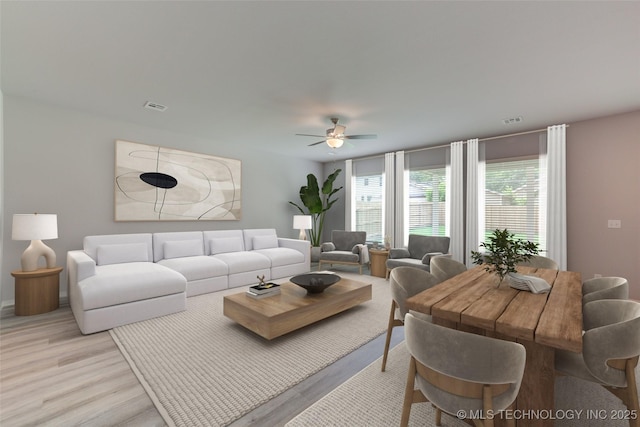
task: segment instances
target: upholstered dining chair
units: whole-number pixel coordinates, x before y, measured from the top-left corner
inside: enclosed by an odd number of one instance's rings
[[[411,356],[406,386],[401,422],[401,426],[408,426],[412,403],[430,402],[437,408],[436,417],[436,425],[440,425],[441,411],[455,416],[456,412],[491,414],[504,410],[512,406],[519,391],[525,366],[526,352],[523,346],[515,342],[506,341],[440,326],[416,317],[410,313],[405,317],[405,341]],[[493,426],[493,418],[489,416],[484,419],[474,419],[475,425],[486,426]],[[507,420],[508,425],[516,425],[512,418]]]
[[[449,257],[444,256],[432,257],[430,263],[430,272],[437,278],[440,283],[467,270],[466,265]]]
[[[392,298],[388,326],[382,363],[381,371],[385,371],[386,365],[393,328],[397,326],[403,326],[404,317],[408,312],[406,305],[406,299],[439,283],[438,279],[428,272],[411,267],[405,266],[403,267],[397,267],[392,270],[390,276],[390,283]],[[430,318],[428,315],[420,314],[426,318]]]
[[[567,351],[555,350],[555,369],[557,375],[567,375],[591,382],[598,383],[620,399],[631,413],[640,414],[640,407],[636,382],[635,371],[640,354],[640,303],[629,300],[608,299],[593,301],[584,305],[583,316],[585,331],[583,337],[583,350],[581,354]],[[640,419],[629,419],[629,426],[640,427]]]
[[[620,277],[600,277],[589,279],[584,281],[582,287],[583,301],[583,305],[589,302],[604,299],[629,299],[629,287],[627,279]]]
[[[556,270],[560,269],[558,265],[553,259],[539,255],[532,255],[529,259],[517,264],[523,266],[546,269]]]

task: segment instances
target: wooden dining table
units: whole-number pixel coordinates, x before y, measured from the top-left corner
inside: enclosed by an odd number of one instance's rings
[[[579,354],[582,350],[582,306],[581,275],[576,272],[519,267],[517,272],[544,278],[551,286],[550,292],[537,294],[512,288],[506,281],[501,282],[496,274],[486,272],[483,266],[476,266],[406,300],[408,309],[432,315],[434,323],[478,334],[521,343],[526,349],[526,364],[523,379],[514,410],[509,414],[515,418],[517,426],[553,426],[556,415],[554,407],[554,349],[568,350]]]

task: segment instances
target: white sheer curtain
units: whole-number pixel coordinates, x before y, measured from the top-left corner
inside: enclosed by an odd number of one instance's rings
[[[547,127],[547,230],[546,234],[547,256],[557,262],[561,270],[567,270],[567,246],[566,223],[566,124]]]
[[[470,251],[477,251],[479,247],[481,234],[483,234],[484,224],[484,158],[480,157],[478,138],[467,140],[467,177],[466,200],[466,241],[464,261],[468,267],[473,267],[473,262],[470,256]]]
[[[354,229],[355,223],[355,216],[353,212],[355,208],[352,200],[353,186],[352,177],[353,179],[353,163],[350,159],[345,161],[345,176],[344,192],[345,202],[345,230],[350,231]]]
[[[391,247],[404,247],[405,243],[404,241],[405,229],[404,213],[408,203],[405,199],[405,193],[404,189],[406,176],[405,169],[405,151],[399,151],[395,153],[395,186],[393,187],[395,191],[395,223],[391,237]]]
[[[384,190],[383,229],[384,235],[390,237],[392,248],[394,244],[395,220],[395,210],[394,183],[395,179],[394,172],[394,153],[385,153],[384,164],[384,175],[385,179],[384,186]]]
[[[446,211],[450,213],[447,218],[447,235],[451,237],[450,250],[453,259],[464,262],[464,232],[463,228],[464,214],[464,194],[463,181],[464,177],[463,162],[463,141],[451,142],[450,154],[447,169],[447,192],[446,199],[449,205]]]

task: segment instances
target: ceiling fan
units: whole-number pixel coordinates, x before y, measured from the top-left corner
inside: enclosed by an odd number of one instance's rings
[[[326,136],[305,134],[295,134],[299,136],[309,136],[321,138],[325,138],[322,140],[308,145],[313,146],[326,142],[329,147],[334,148],[340,148],[343,144],[345,139],[376,139],[377,135],[373,134],[363,135],[346,135],[344,134],[346,127],[342,125],[337,125],[339,118],[331,118],[331,122],[333,123],[334,127],[326,130]]]

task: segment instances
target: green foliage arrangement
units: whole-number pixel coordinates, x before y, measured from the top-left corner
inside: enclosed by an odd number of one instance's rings
[[[472,251],[471,254],[474,264],[481,265],[485,264],[485,270],[489,272],[495,272],[500,278],[501,282],[507,274],[516,272],[516,265],[527,260],[539,252],[538,245],[532,242],[516,238],[514,234],[510,233],[507,229],[501,230],[496,228],[488,238],[488,242],[484,242],[480,243],[480,247],[484,247],[487,252],[482,252]]]
[[[300,188],[300,197],[302,204],[306,207],[306,211],[296,203],[289,201],[289,203],[296,207],[304,215],[312,215],[312,229],[310,233],[310,242],[312,246],[320,246],[321,242],[325,216],[326,213],[338,199],[331,199],[342,187],[334,189],[333,186],[335,180],[342,170],[338,169],[330,174],[324,182],[320,189],[317,178],[312,174],[307,174],[307,185]]]

